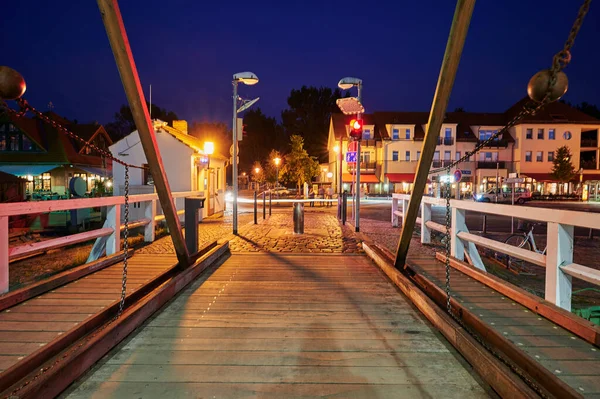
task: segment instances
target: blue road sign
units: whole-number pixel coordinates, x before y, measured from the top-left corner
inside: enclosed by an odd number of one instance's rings
[[[459,183],[462,177],[462,173],[460,169],[456,169],[454,173],[454,181]]]
[[[357,155],[356,151],[350,151],[346,152],[346,162],[349,163],[355,163],[356,161]]]

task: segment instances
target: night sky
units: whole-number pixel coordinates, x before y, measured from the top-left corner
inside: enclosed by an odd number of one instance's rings
[[[231,121],[231,78],[233,73],[249,70],[259,75],[260,83],[252,87],[242,87],[240,94],[247,98],[262,97],[258,104],[267,115],[279,118],[291,89],[307,85],[334,87],[343,76],[356,76],[364,80],[363,100],[367,111],[402,111],[429,110],[456,2],[449,0],[412,1],[244,1],[120,0],[120,6],[142,83],[148,98],[148,86],[152,84],[153,102],[174,112],[188,121]],[[124,93],[98,9],[95,1],[52,0],[3,0],[0,18],[3,33],[0,37],[1,64],[14,68],[23,74],[27,82],[26,99],[43,111],[51,101],[57,113],[82,122],[109,122],[125,99]],[[450,103],[450,109],[461,106],[468,111],[503,111],[526,94],[526,83],[536,71],[549,67],[553,56],[563,45],[581,2],[574,0],[478,0]],[[585,101],[600,105],[600,4],[593,4],[573,49],[573,61],[566,70],[571,88],[565,99],[574,103]]]

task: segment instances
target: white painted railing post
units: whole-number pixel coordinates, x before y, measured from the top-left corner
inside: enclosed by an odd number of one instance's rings
[[[153,242],[155,238],[155,219],[157,207],[156,206],[156,200],[151,200],[143,203],[144,209],[144,218],[148,219],[149,223],[145,226],[144,231],[144,242]]]
[[[119,204],[117,205],[113,205],[108,207],[107,216],[108,227],[113,228],[113,233],[107,237],[106,250],[106,255],[111,255],[116,253],[120,251],[120,228],[121,220],[120,222],[121,205]]]
[[[405,199],[400,200],[402,201],[402,225],[403,227],[405,223],[406,214],[408,210],[409,200]]]
[[[566,310],[571,311],[571,306],[572,284],[571,277],[563,272],[560,267],[573,263],[574,230],[574,226],[557,223],[549,221],[547,229],[546,279],[545,286],[545,299]]]
[[[397,217],[396,212],[398,209],[398,199],[395,197],[393,197],[392,200],[392,206],[391,217],[392,227],[398,227],[398,215]]]
[[[431,244],[431,229],[425,224],[431,220],[431,204],[423,202],[421,204],[421,243],[426,244]]]
[[[9,216],[0,216],[0,293],[8,292],[9,288],[9,220]]]
[[[451,224],[451,256],[459,260],[464,260],[464,253],[465,247],[463,241],[456,235],[462,231],[468,232],[466,225],[465,210],[453,207],[451,210],[451,215],[452,219]]]

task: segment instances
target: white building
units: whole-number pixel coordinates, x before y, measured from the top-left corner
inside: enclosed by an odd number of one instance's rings
[[[225,203],[225,170],[227,158],[217,154],[208,155],[204,154],[204,144],[201,140],[187,134],[187,123],[183,121],[175,121],[176,129],[159,120],[154,120],[153,123],[158,146],[169,185],[172,192],[203,191],[203,196],[207,198],[203,212],[203,217],[224,212]],[[127,163],[134,165],[148,165],[137,130],[135,131],[108,147],[115,157]],[[154,193],[153,178],[147,169],[129,168],[129,174],[130,194]],[[124,166],[114,162],[113,167],[114,195],[123,195],[124,179]],[[184,208],[184,199],[177,199],[176,203],[179,210]]]

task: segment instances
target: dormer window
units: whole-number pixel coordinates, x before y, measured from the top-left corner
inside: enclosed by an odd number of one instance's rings
[[[398,140],[399,138],[399,129],[397,128],[393,128],[392,131],[392,139],[394,140]]]

